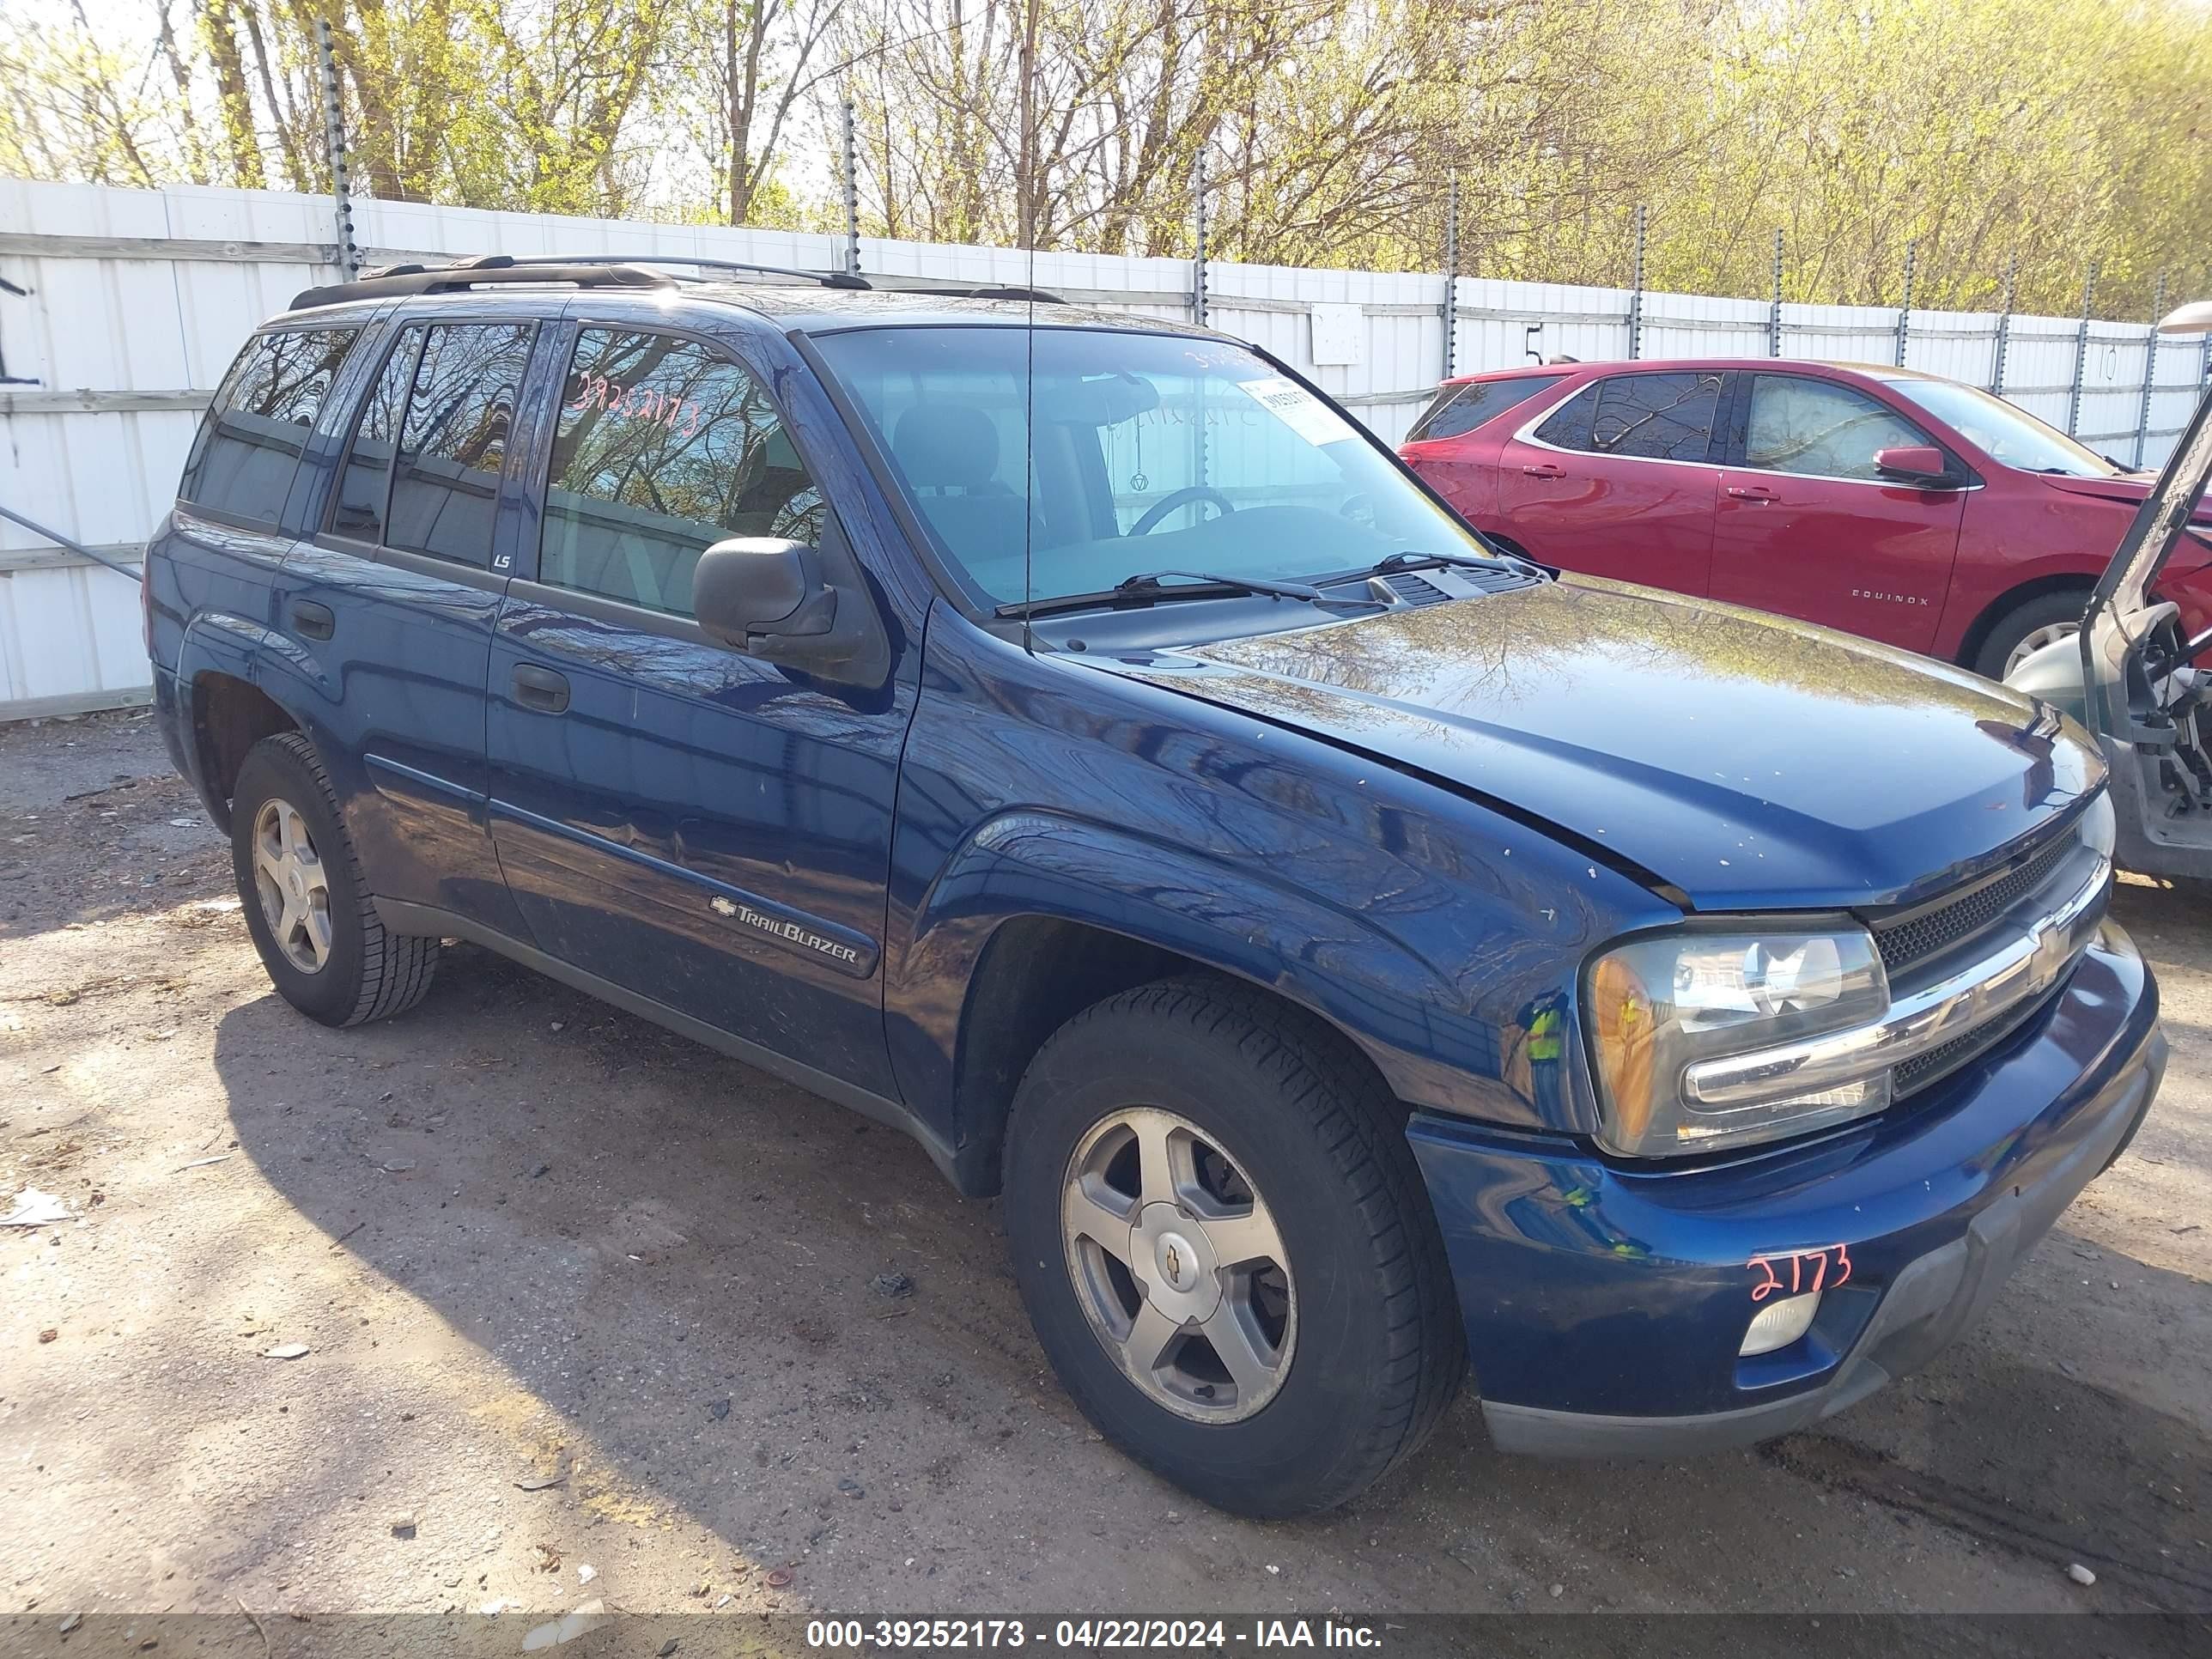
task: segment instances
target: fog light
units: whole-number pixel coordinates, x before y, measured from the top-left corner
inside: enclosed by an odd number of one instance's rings
[[[1816,1315],[1820,1299],[1820,1292],[1814,1292],[1770,1303],[1753,1317],[1740,1348],[1740,1356],[1749,1357],[1772,1352],[1785,1347],[1799,1339],[1808,1331]]]

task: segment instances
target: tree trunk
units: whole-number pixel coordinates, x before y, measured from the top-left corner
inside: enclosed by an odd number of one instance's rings
[[[160,45],[174,83],[179,104],[183,106],[184,144],[188,167],[194,181],[211,185],[214,181],[190,111],[190,73],[179,50],[171,22],[167,0],[157,7],[156,16]]]
[[[728,223],[733,227],[743,225],[749,205],[747,181],[745,176],[746,123],[739,106],[737,40],[738,0],[725,0],[724,80],[729,151],[726,193]]]
[[[1037,114],[1035,91],[1036,58],[1042,0],[1024,0],[1024,30],[1018,58],[1019,94],[1019,128],[1016,183],[1018,246],[1034,252],[1036,240],[1037,195],[1036,175],[1037,155]]]
[[[203,0],[201,30],[216,78],[222,125],[230,155],[234,183],[242,189],[265,189],[266,179],[255,129],[254,114],[232,14],[232,0]]]

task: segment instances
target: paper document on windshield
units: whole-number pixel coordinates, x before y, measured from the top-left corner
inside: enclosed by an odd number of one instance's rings
[[[1320,399],[1285,377],[1280,375],[1237,382],[1238,388],[1307,441],[1318,447],[1357,435],[1348,421]]]

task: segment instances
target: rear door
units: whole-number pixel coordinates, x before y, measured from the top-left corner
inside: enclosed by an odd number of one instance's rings
[[[1715,371],[1627,371],[1593,382],[1534,425],[1522,427],[1503,446],[1498,465],[1499,519],[1503,532],[1536,559],[1569,569],[1699,595],[1707,592],[1719,471],[1714,440],[1727,376]]]
[[[1462,516],[1480,529],[1497,529],[1498,453],[1513,424],[1504,418],[1514,410],[1528,404],[1559,384],[1563,374],[1516,374],[1445,385],[1414,423],[1400,450],[1401,457]]]
[[[1911,650],[1931,646],[1951,577],[1967,492],[1966,467],[1954,457],[1959,485],[1933,489],[1885,480],[1874,466],[1874,455],[1883,447],[1942,445],[1904,415],[1856,386],[1787,371],[1745,375],[1728,448],[1733,459],[1722,475],[1712,562],[1711,597],[1814,622]]]
[[[386,329],[374,378],[362,400],[319,512],[319,533],[295,550],[282,574],[278,625],[294,644],[285,670],[300,678],[302,703],[330,740],[321,745],[373,892],[520,933],[485,827],[484,689],[492,627],[513,556],[496,544],[508,508],[504,488],[518,399],[543,318],[507,306],[498,317],[408,319]]]
[[[883,1026],[881,961],[898,757],[915,696],[910,665],[880,689],[854,690],[742,655],[708,636],[690,617],[690,576],[703,550],[728,536],[775,536],[823,545],[844,534],[761,369],[721,343],[584,307],[564,337],[545,482],[533,580],[516,580],[501,611],[489,667],[493,832],[511,889],[539,949],[602,981],[881,1096],[895,1097]]]

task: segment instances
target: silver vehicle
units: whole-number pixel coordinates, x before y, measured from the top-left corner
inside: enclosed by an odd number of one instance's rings
[[[2212,699],[2212,671],[2199,663],[2212,649],[2212,627],[2193,637],[2184,636],[2176,605],[2148,597],[2157,578],[2189,527],[2212,470],[2212,388],[2209,388],[2093,592],[2078,635],[2052,641],[2021,660],[2005,678],[2007,684],[2039,697],[2081,720],[2098,738],[2108,764],[2118,822],[2117,862],[2153,876],[2212,882],[2212,755],[2208,755],[2206,722]],[[2212,325],[2212,300],[2183,306],[2160,322],[2161,333],[2202,333]]]

